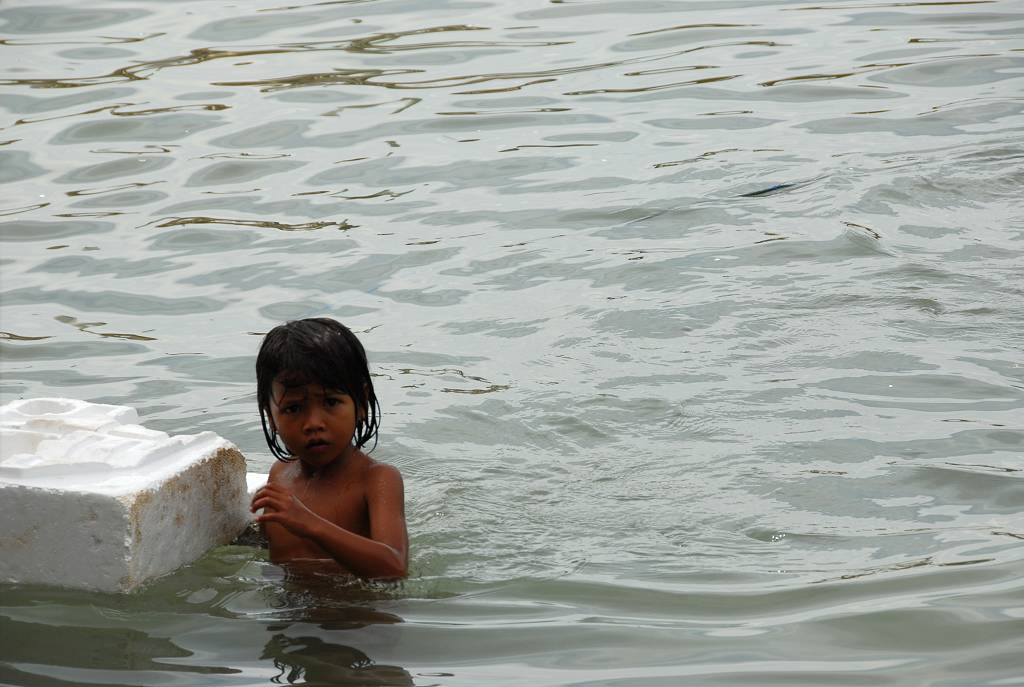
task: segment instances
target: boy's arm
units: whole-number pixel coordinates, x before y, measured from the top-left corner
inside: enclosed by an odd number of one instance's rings
[[[275,481],[276,474],[281,469],[281,462],[275,462],[271,467],[267,476],[267,481],[264,486]],[[254,520],[259,530],[260,535],[266,538],[266,530],[265,523],[257,516]],[[253,504],[254,504],[258,496],[260,489],[256,489],[250,502],[250,510],[255,513],[257,509]]]
[[[375,579],[395,579],[407,577],[408,544],[404,512],[404,489],[401,475],[395,467],[384,465],[375,465],[368,470],[366,493],[371,529],[371,538],[355,534],[312,512],[287,489],[274,485],[263,486],[254,499],[253,508],[265,508],[263,515],[257,519],[261,522],[278,522],[296,534],[313,540],[336,560],[360,577]]]
[[[398,469],[390,465],[376,464],[370,468],[368,472],[366,496],[369,514],[372,539],[388,546],[397,554],[400,565],[400,577],[407,576],[408,558],[408,537],[404,504],[404,484],[402,476]]]

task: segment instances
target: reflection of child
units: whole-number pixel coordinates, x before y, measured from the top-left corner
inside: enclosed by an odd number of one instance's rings
[[[329,558],[359,577],[381,579],[405,578],[407,571],[408,548],[402,475],[395,467],[374,461],[360,449],[372,439],[375,446],[380,412],[362,345],[348,328],[331,319],[319,318],[289,322],[272,329],[264,339],[256,361],[258,406],[268,446],[279,461],[271,468],[267,485],[255,492],[250,509],[264,511],[256,518],[268,537],[271,561],[278,562]]]

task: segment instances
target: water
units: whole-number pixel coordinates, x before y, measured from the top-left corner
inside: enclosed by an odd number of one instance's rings
[[[253,362],[260,335],[282,319],[331,314],[354,327],[370,351],[385,415],[378,456],[401,467],[407,484],[413,576],[400,590],[364,588],[328,578],[289,580],[254,547],[226,547],[128,597],[27,587],[0,587],[0,683],[18,685],[104,684],[725,685],[1008,685],[1024,683],[1024,113],[1024,5],[1018,0],[959,2],[416,2],[116,2],[3,3],[0,158],[1,401],[53,394],[137,406],[149,427],[179,433],[212,430],[236,442],[258,470],[271,464],[255,415]]]

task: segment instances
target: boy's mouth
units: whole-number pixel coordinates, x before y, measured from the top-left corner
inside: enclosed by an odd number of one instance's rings
[[[324,446],[326,446],[330,443],[328,441],[321,439],[315,439],[307,442],[306,447],[308,449],[313,449]]]

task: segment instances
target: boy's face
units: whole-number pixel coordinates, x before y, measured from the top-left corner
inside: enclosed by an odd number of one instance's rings
[[[290,452],[307,465],[321,467],[346,454],[352,445],[352,440],[360,414],[352,398],[340,390],[326,389],[318,384],[286,385],[276,379],[273,383],[270,410],[272,425]]]

